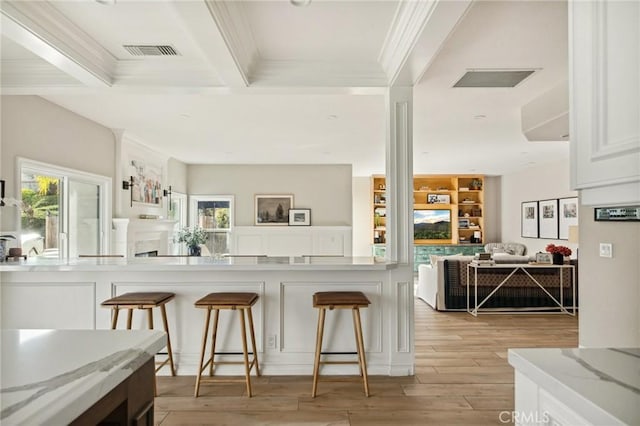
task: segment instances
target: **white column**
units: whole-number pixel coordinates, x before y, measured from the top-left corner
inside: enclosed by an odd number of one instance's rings
[[[386,165],[386,210],[387,214],[386,225],[387,232],[386,247],[386,255],[388,259],[397,261],[402,264],[413,264],[413,146],[412,139],[413,87],[389,87],[387,93],[386,99],[387,109]]]
[[[392,307],[386,311],[385,323],[389,337],[388,348],[392,365],[414,365],[414,324],[413,257],[413,155],[412,137],[413,87],[390,87],[387,91],[386,101],[387,107],[386,166],[386,209],[387,213],[386,226],[386,255],[388,259],[398,261],[398,267],[389,271],[390,286],[385,289],[385,297]],[[409,371],[391,368],[388,374],[393,375],[414,374],[414,367]]]

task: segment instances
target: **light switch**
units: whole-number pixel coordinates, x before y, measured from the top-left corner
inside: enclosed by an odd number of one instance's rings
[[[610,243],[600,243],[599,248],[599,253],[600,257],[612,258],[612,244]]]

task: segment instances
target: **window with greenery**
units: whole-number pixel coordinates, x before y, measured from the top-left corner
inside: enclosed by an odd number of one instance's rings
[[[213,195],[209,196],[190,196],[190,200],[191,224],[202,228],[210,234],[206,244],[210,252],[214,254],[222,254],[229,253],[229,248],[230,238],[229,234],[233,226],[234,216],[234,197],[227,195]]]

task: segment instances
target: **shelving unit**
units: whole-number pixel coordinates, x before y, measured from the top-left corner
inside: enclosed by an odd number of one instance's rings
[[[484,175],[415,175],[413,181],[414,215],[418,216],[423,215],[425,222],[450,222],[450,227],[427,224],[423,229],[416,229],[414,235],[414,241],[416,245],[437,245],[484,244]],[[386,242],[386,190],[385,177],[381,175],[374,175],[371,180],[372,184],[372,243],[377,244],[382,244]]]

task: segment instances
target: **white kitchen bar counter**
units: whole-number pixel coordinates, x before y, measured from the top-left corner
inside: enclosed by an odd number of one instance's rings
[[[311,374],[313,369],[317,312],[312,305],[312,294],[318,291],[363,291],[372,302],[362,313],[364,337],[370,374],[389,375],[413,375],[413,275],[408,266],[400,267],[395,263],[371,257],[231,257],[219,259],[204,257],[110,258],[80,258],[63,262],[50,259],[32,260],[0,264],[0,276],[2,328],[109,329],[111,311],[100,306],[101,301],[127,292],[142,291],[174,292],[177,297],[166,305],[172,342],[180,375],[194,375],[197,369],[205,310],[194,308],[195,301],[211,292],[238,291],[256,292],[260,297],[253,310],[262,372],[266,374]],[[355,351],[351,313],[337,310],[327,314],[324,350],[336,352]],[[220,318],[220,333],[221,351],[236,352],[241,350],[239,325],[235,315],[222,311]],[[325,374],[358,374],[357,366],[343,365],[328,365],[324,367]],[[137,310],[134,314],[134,328],[146,328],[146,315]],[[242,366],[226,365],[221,367],[221,374],[242,374]],[[159,312],[155,312],[154,324],[161,327],[162,321]],[[122,318],[119,327],[124,328],[126,320]]]
[[[515,369],[515,407],[516,423],[520,425],[556,424],[561,425],[640,425],[640,348],[555,348],[539,349],[509,349],[509,362]]]
[[[113,409],[100,404],[104,403],[103,397],[111,393],[110,403],[121,403],[126,400],[134,416],[153,415],[153,357],[166,343],[166,334],[160,331],[54,330],[4,330],[0,331],[2,357],[0,374],[0,425],[67,425],[84,415],[96,422],[104,417],[94,418],[91,409],[101,407],[98,412],[109,414]],[[145,385],[129,388],[136,393],[131,400],[127,390],[123,388],[118,397],[112,392],[132,377]]]

